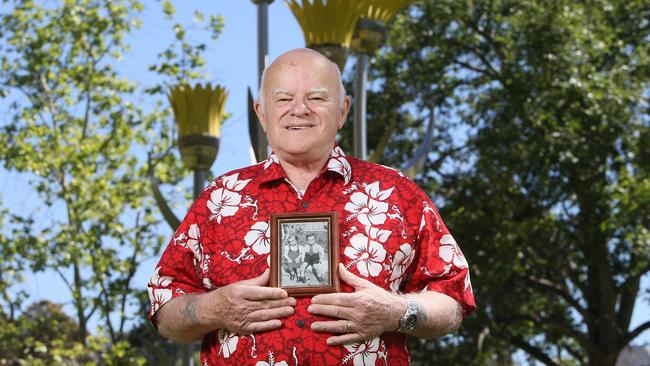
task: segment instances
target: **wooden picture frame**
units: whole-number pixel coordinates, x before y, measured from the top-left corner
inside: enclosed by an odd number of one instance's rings
[[[271,214],[270,286],[284,288],[290,296],[309,296],[321,293],[340,292],[340,284],[337,270],[339,261],[338,228],[338,212],[311,212],[305,213]]]

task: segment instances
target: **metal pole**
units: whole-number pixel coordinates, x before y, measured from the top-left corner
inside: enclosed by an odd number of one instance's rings
[[[354,142],[354,155],[361,160],[367,160],[367,154],[366,108],[366,95],[367,73],[368,54],[358,53],[357,58],[355,78],[354,97],[355,97],[353,134]]]
[[[194,178],[193,195],[195,201],[201,193],[205,187],[204,185],[207,178],[207,172],[208,171],[196,169],[198,170],[194,170]]]
[[[269,62],[268,47],[268,4],[274,0],[263,0],[257,2],[258,34],[258,85],[261,85],[261,80],[262,74]],[[264,132],[261,126],[257,124],[258,152],[257,156],[261,160],[268,158],[268,143]]]
[[[182,365],[185,366],[193,366],[194,364],[193,354],[194,352],[194,345],[192,344],[186,344],[182,346]]]
[[[205,182],[207,178],[207,171],[198,169],[194,171],[193,196],[195,201],[197,199],[205,187],[204,186]],[[190,343],[183,346],[182,354],[183,366],[194,366],[194,355],[195,343]]]

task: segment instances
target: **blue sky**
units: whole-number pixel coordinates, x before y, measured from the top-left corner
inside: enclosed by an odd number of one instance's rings
[[[249,0],[213,0],[209,1],[187,0],[183,1],[175,0],[177,18],[186,26],[192,25],[194,10],[200,10],[205,16],[218,15],[225,17],[226,23],[223,33],[217,41],[209,43],[206,56],[210,82],[220,84],[230,91],[225,110],[232,115],[222,128],[219,154],[212,170],[213,174],[218,175],[239,167],[247,165],[251,162],[247,128],[247,88],[251,87],[255,96],[258,88],[257,73],[257,21],[256,6]],[[145,84],[153,83],[153,75],[146,70],[146,66],[154,61],[157,53],[165,48],[173,36],[168,21],[163,18],[160,1],[146,0],[144,13],[141,17],[144,21],[143,28],[135,32],[131,38],[132,50],[116,67],[127,78]],[[304,38],[295,18],[282,1],[276,0],[269,6],[269,51],[271,60],[287,50],[304,46]],[[11,207],[23,207],[27,210],[38,205],[38,196],[28,185],[28,178],[0,169],[0,180],[3,205]],[[65,288],[52,273],[29,275],[24,286],[33,299],[44,298],[59,302],[69,302],[69,293],[59,290]],[[650,307],[638,301],[633,320],[633,326],[647,320],[650,313]],[[144,287],[158,258],[153,258],[137,272],[137,280]],[[650,344],[650,330],[646,332],[633,343],[640,344]],[[189,29],[190,39],[202,40],[207,33]],[[350,76],[352,63],[349,59],[346,71]],[[187,189],[191,192],[191,181],[187,179]],[[647,275],[643,282],[647,288],[649,280]],[[166,234],[171,235],[171,230],[165,226]],[[184,212],[178,212],[177,216],[182,216]]]

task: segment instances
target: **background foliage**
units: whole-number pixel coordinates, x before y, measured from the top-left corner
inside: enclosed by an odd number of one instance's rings
[[[423,0],[398,15],[390,25],[387,43],[371,60],[368,114],[370,153],[384,164],[400,167],[414,154],[427,123],[434,123],[434,147],[416,180],[433,196],[472,265],[473,284],[480,310],[465,321],[460,333],[430,342],[412,341],[413,362],[419,364],[509,365],[517,351],[530,361],[550,365],[613,365],[620,350],[650,326],[650,320],[635,328],[629,327],[636,299],[650,300],[650,289],[641,287],[640,278],[650,270],[650,143],[650,88],[650,3],[646,0]],[[204,80],[204,44],[188,41],[187,27],[175,21],[171,2],[159,2],[176,36],[148,69],[162,81],[156,85],[142,85],[119,74],[112,65],[128,51],[128,36],[140,27],[142,4],[136,1],[67,0],[47,3],[5,0],[0,15],[0,97],[9,106],[0,133],[0,158],[4,168],[28,175],[43,204],[39,211],[27,213],[12,207],[0,210],[0,364],[164,364],[176,356],[174,347],[153,333],[146,320],[147,294],[131,280],[140,261],[157,254],[167,239],[156,234],[161,218],[154,206],[145,180],[148,169],[172,186],[186,174],[173,151],[175,141],[163,94],[168,86],[180,81]],[[59,305],[45,301],[26,304],[26,294],[8,291],[26,271],[54,270],[66,284],[76,311],[67,315]],[[195,19],[214,40],[220,35],[224,19],[195,14]],[[340,142],[347,151],[351,150],[349,122]],[[88,329],[92,318],[100,329]]]
[[[57,364],[64,363],[99,364],[164,364],[166,356],[161,345],[167,342],[155,336],[143,315],[147,313],[146,292],[140,283],[133,284],[134,275],[141,261],[157,255],[168,238],[160,236],[160,216],[153,205],[146,173],[151,168],[165,181],[174,184],[185,174],[176,156],[168,153],[173,146],[172,125],[164,93],[172,83],[206,78],[202,71],[204,45],[187,41],[185,26],[173,22],[174,8],[168,1],[159,4],[176,36],[149,69],[159,76],[160,84],[145,87],[120,75],[113,66],[129,49],[127,39],[142,23],[138,17],[144,6],[138,1],[69,0],[45,3],[25,0],[5,2],[8,11],[0,15],[0,94],[9,106],[0,136],[0,159],[5,169],[28,175],[40,201],[39,211],[26,213],[18,207],[3,212],[4,227],[1,239],[0,280],[2,293],[0,363]],[[63,313],[59,305],[49,303],[23,304],[26,293],[11,294],[6,287],[20,279],[21,271],[46,271],[55,272],[65,284],[75,310],[71,317]],[[194,19],[216,40],[223,26],[223,19],[214,16],[207,20],[197,12]],[[99,329],[88,329],[92,319],[99,325]]]
[[[369,95],[369,145],[377,144],[386,126],[396,126],[387,146],[378,146],[383,163],[401,167],[415,152],[414,137],[421,136],[428,121],[435,123],[435,146],[418,180],[443,207],[443,214],[472,265],[472,277],[480,311],[466,322],[460,335],[431,343],[412,342],[419,363],[437,362],[455,364],[511,364],[514,350],[522,350],[525,358],[547,365],[614,365],[621,349],[650,326],[650,320],[633,329],[629,326],[636,299],[641,296],[648,300],[649,288],[640,288],[640,278],[650,270],[650,203],[649,156],[650,4],[646,1],[499,1],[435,1],[422,1],[399,16],[391,26],[388,45],[376,55],[370,72],[375,91]]]

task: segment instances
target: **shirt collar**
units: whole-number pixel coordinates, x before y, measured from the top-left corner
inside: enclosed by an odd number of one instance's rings
[[[347,185],[351,179],[352,170],[344,152],[338,145],[335,145],[331,151],[330,156],[321,173],[327,171],[331,171],[340,175],[344,181],[344,185]],[[261,183],[264,183],[279,179],[286,178],[286,174],[280,163],[277,155],[273,151],[266,160],[259,164],[263,164],[263,173]]]

